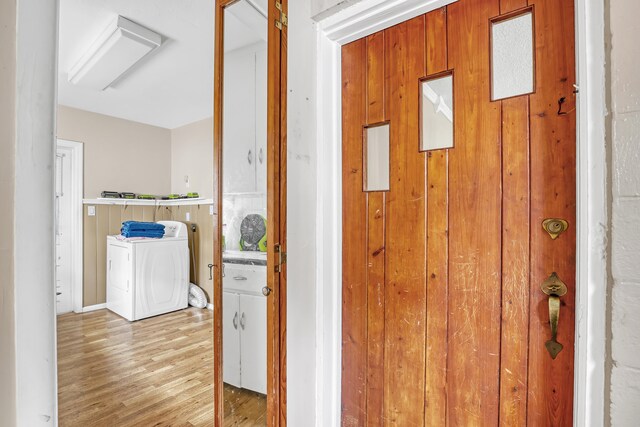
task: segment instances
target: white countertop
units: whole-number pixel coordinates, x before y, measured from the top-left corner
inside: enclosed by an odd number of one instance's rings
[[[227,250],[223,252],[223,259],[234,259],[253,260],[266,261],[267,257],[267,252],[251,251]]]

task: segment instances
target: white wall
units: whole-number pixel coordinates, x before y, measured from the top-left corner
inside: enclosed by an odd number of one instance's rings
[[[316,207],[317,145],[315,116],[316,112],[316,32],[310,17],[312,0],[289,1],[288,74],[288,168],[287,189],[288,193],[287,222],[287,293],[287,408],[288,424],[294,426],[313,426],[316,414],[316,328],[316,285],[315,281],[316,261]]]
[[[640,33],[640,4],[635,0],[610,0],[611,60],[611,97],[612,161],[612,222],[611,245],[611,270],[613,281],[611,289],[611,355],[612,361],[610,407],[611,425],[622,426],[638,425],[640,414],[640,318],[640,72],[640,45],[637,38]]]
[[[32,427],[51,425],[55,423],[57,385],[56,380],[54,267],[53,218],[54,200],[53,167],[54,151],[57,11],[58,1],[18,0],[17,5],[16,123],[15,197],[14,202],[15,223],[14,262],[16,370],[16,411],[17,425]]]
[[[0,155],[0,201],[0,223],[4,225],[3,237],[0,241],[0,397],[0,414],[7,425],[15,425],[15,387],[16,383],[15,370],[15,324],[14,317],[15,299],[14,276],[14,211],[15,131],[16,118],[15,113],[15,99],[16,79],[15,68],[16,46],[16,1],[2,1],[0,5],[0,95]]]
[[[213,118],[208,118],[171,130],[171,192],[183,194],[196,191],[202,198],[213,198]],[[185,181],[185,176],[189,176],[189,187]]]

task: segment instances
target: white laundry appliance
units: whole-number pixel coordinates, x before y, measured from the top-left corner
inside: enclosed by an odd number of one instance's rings
[[[157,221],[165,226],[165,236],[159,239],[124,239],[120,236],[107,236],[107,308],[130,321],[137,320],[186,308],[188,304],[189,268],[189,257],[187,228],[185,224],[177,221]]]

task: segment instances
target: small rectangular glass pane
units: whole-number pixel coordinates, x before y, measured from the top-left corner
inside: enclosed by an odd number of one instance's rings
[[[492,100],[497,100],[534,92],[533,13],[529,11],[520,15],[510,18],[496,21],[491,23],[492,49],[491,55],[492,65],[491,85],[492,89]]]
[[[420,108],[421,114],[421,132],[420,151],[448,148],[453,148],[453,75],[448,75],[443,77],[427,80],[422,80],[421,85]]]
[[[389,141],[390,135],[389,128],[389,124],[385,124],[365,128],[365,142],[364,146],[365,156],[364,158],[365,162],[364,168],[365,174],[364,191],[385,191],[389,190]]]

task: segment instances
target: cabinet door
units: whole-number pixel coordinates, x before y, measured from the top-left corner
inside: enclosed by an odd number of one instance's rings
[[[256,149],[257,156],[256,169],[256,192],[261,193],[266,193],[267,187],[266,178],[267,180],[267,158],[266,154],[267,140],[267,68],[266,53],[267,47],[265,42],[256,43],[256,71],[255,75],[256,81]]]
[[[223,292],[223,309],[222,313],[223,321],[223,381],[236,387],[241,387],[241,370],[240,365],[241,361],[240,354],[240,332],[239,319],[240,315],[239,310],[239,298],[238,294],[227,292]]]
[[[225,53],[223,103],[223,156],[224,166],[223,187],[224,193],[255,192],[256,185],[255,178],[255,164],[257,157],[255,150],[255,100],[256,96],[255,87],[255,50],[250,46]]]
[[[242,387],[248,389],[261,393],[266,394],[266,300],[265,296],[240,295],[240,303],[241,351]]]

